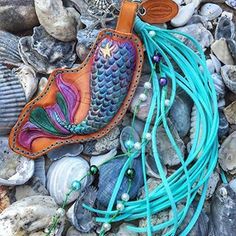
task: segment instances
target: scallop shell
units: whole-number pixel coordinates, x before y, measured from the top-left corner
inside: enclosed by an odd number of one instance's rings
[[[21,56],[24,63],[32,66],[37,72],[45,74],[50,74],[54,69],[59,68],[71,68],[75,62],[76,58],[75,49],[75,41],[67,42],[63,42],[56,39],[49,35],[42,26],[34,27],[32,36],[27,36],[20,39],[19,46],[19,51]]]
[[[236,193],[229,185],[221,184],[223,185],[219,186],[213,197],[211,204],[210,220],[213,227],[214,234],[217,236],[219,235],[224,236],[235,236],[236,228]]]
[[[127,157],[124,157],[120,158],[114,159],[107,163],[102,166],[101,165],[100,171],[98,187],[98,192],[97,199],[100,204],[106,207],[108,204],[112,195],[114,188],[121,170],[127,160]],[[143,184],[142,164],[140,159],[136,157],[131,164],[131,168],[134,168],[135,172],[135,176],[132,182],[132,185],[130,190],[129,193],[131,199],[135,198],[138,193],[139,190]],[[128,182],[129,182],[127,177],[125,176],[123,180],[117,195],[116,200],[120,199],[122,194],[127,191],[129,186]]]
[[[47,188],[50,194],[55,200],[58,204],[61,204],[65,198],[66,194],[68,193],[70,188],[73,181],[77,180],[81,180],[81,188],[80,191],[75,191],[77,192],[72,193],[68,200],[68,203],[73,202],[80,194],[80,193],[90,181],[88,177],[85,177],[82,181],[81,179],[86,175],[89,169],[89,165],[82,157],[76,156],[78,157],[65,157],[59,160],[52,163],[48,170],[47,177]]]
[[[25,105],[26,103],[26,97],[23,89],[19,79],[12,71],[5,66],[1,64],[0,65],[0,135],[8,134],[13,126],[14,126],[16,122],[21,111]]]
[[[226,86],[234,93],[236,93],[236,66],[226,65],[222,67],[221,70],[222,77]]]
[[[18,47],[19,42],[20,38],[14,35],[7,32],[1,31],[0,32],[0,55],[1,61],[5,64],[15,65],[18,66],[22,64],[23,63],[19,54]]]
[[[136,152],[138,153],[134,155],[137,157],[140,155],[141,151],[138,151],[131,147],[127,147],[127,141],[128,141],[132,142],[133,146],[136,142],[140,142],[140,138],[138,133],[137,133],[135,129],[130,126],[126,126],[121,132],[120,138],[121,148],[121,149],[125,155],[128,151],[132,152]]]
[[[34,172],[34,161],[26,158],[15,153],[9,148],[8,142],[8,138],[6,137],[0,137],[0,167],[1,165],[0,172],[0,185],[12,186],[17,185],[21,185],[28,181],[32,176]]]
[[[44,235],[45,228],[49,226],[51,219],[56,213],[58,207],[53,198],[48,196],[35,196],[31,197],[28,197],[16,202],[11,205],[0,214],[0,236],[4,236],[27,235],[31,236],[36,235]],[[62,233],[64,226],[64,217],[58,226],[55,236],[59,236],[63,234]]]

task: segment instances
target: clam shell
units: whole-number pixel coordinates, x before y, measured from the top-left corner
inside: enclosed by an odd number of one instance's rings
[[[140,142],[140,138],[138,133],[137,133],[135,129],[130,126],[128,126],[124,128],[123,129],[121,132],[120,139],[121,149],[125,155],[126,153],[127,155],[128,151],[132,152],[136,152],[136,150],[133,148],[128,148],[126,143],[129,141],[133,143],[134,145],[136,142]],[[137,152],[136,157],[138,157],[140,155],[141,151]]]
[[[14,35],[4,31],[0,31],[0,55],[1,61],[5,64],[15,65],[18,66],[22,64],[23,63],[19,54],[18,47],[19,42],[20,38]]]
[[[34,235],[36,234],[41,235],[45,235],[44,231],[49,225],[51,221],[51,217],[55,215],[58,207],[53,198],[48,196],[35,196],[31,197],[28,197],[16,202],[11,205],[0,214],[0,236],[30,235]],[[64,226],[64,218],[60,221],[59,227],[55,236],[61,236]]]
[[[11,129],[15,124],[21,111],[25,105],[26,103],[26,99],[25,94],[19,79],[12,71],[5,66],[1,64],[0,65],[0,135],[8,134],[9,133]]]
[[[65,157],[52,163],[49,168],[48,170],[47,177],[47,188],[50,194],[55,200],[58,204],[61,204],[65,198],[66,194],[68,193],[70,188],[73,181],[77,180],[81,180],[81,188],[80,191],[75,191],[77,192],[72,193],[68,200],[68,203],[72,202],[76,199],[77,199],[81,192],[88,183],[90,178],[86,177],[82,180],[81,179],[86,175],[89,169],[89,165],[82,157],[76,156],[78,157]]]
[[[219,186],[213,197],[211,204],[211,207],[210,218],[213,228],[214,234],[217,236],[217,235],[226,236],[234,236],[236,231],[236,193],[229,185],[221,184],[223,185]]]
[[[20,39],[19,46],[19,51],[21,56],[24,63],[33,66],[34,70],[40,73],[46,74],[50,74],[54,69],[59,68],[71,68],[75,62],[76,58],[75,49],[75,41],[67,42],[63,42],[56,39],[49,35],[42,26],[34,27],[33,34],[32,36],[27,36]]]
[[[222,67],[221,70],[222,77],[226,86],[234,93],[236,93],[236,66],[234,66],[226,65]]]
[[[212,20],[216,19],[217,17],[221,15],[223,10],[222,9],[219,5],[211,3],[207,3],[203,5],[200,10],[200,15],[207,17],[207,19],[211,21]]]
[[[26,158],[15,153],[9,148],[8,142],[8,138],[6,137],[0,137],[0,167],[1,165],[0,172],[0,185],[12,186],[17,185],[21,185],[28,181],[32,176],[34,172],[34,161]]]
[[[99,177],[97,201],[102,205],[106,207],[108,204],[112,195],[114,188],[121,170],[123,166],[127,160],[127,157],[124,157],[120,158],[114,159],[107,163],[101,166],[99,173],[100,173]],[[131,199],[135,198],[140,188],[143,184],[142,164],[140,159],[136,157],[131,164],[131,168],[134,168],[135,172],[135,176],[132,182],[132,185],[130,190],[129,193]],[[128,179],[125,175],[117,195],[116,200],[120,199],[122,194],[128,190]]]
[[[222,38],[229,39],[233,39],[235,35],[235,25],[232,20],[225,16],[224,16],[220,18],[216,28],[215,35],[215,39],[218,40]]]
[[[75,157],[80,155],[83,150],[83,146],[84,145],[76,143],[78,144],[72,144],[64,145],[61,147],[55,149],[47,153],[47,156],[52,160],[56,160],[60,159],[64,157]]]

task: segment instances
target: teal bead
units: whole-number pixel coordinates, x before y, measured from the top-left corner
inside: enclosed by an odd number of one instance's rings
[[[81,188],[81,184],[80,181],[76,180],[72,182],[72,186],[71,184],[73,190],[77,191]]]

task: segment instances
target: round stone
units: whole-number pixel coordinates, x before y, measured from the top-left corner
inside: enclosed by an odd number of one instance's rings
[[[125,207],[123,203],[119,202],[116,207],[117,210],[120,211],[124,210]]]
[[[150,38],[151,37],[155,37],[156,36],[156,32],[154,31],[149,31]]]
[[[139,99],[144,102],[145,101],[147,100],[147,95],[143,93],[141,95],[140,93]]]
[[[111,224],[109,223],[104,223],[103,226],[104,231],[106,232],[110,230],[111,228]]]
[[[128,168],[126,172],[126,174],[127,178],[131,180],[134,179],[135,175],[135,170],[132,168]]]
[[[123,193],[121,196],[122,201],[127,202],[129,201],[130,197],[128,193]]]
[[[144,84],[144,88],[147,89],[151,89],[152,86],[150,82],[145,82]]]
[[[152,138],[152,137],[151,133],[146,133],[145,137],[147,140],[151,140]]]
[[[159,83],[162,87],[167,85],[167,78],[165,77],[161,77],[159,81]]]
[[[80,181],[76,180],[72,182],[72,189],[76,191],[80,189],[81,188],[81,184]]]
[[[98,172],[98,167],[94,165],[93,164],[90,168],[89,173],[92,175],[96,175]]]
[[[136,142],[134,145],[134,147],[136,150],[140,150],[141,148],[142,147],[140,142]]]

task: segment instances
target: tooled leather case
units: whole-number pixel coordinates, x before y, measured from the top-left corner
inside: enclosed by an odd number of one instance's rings
[[[116,30],[106,29],[99,34],[94,45],[87,58],[79,68],[75,69],[56,69],[49,77],[47,86],[41,94],[25,106],[20,115],[18,121],[12,130],[9,139],[10,147],[16,152],[30,158],[36,158],[44,154],[53,149],[65,144],[88,141],[102,137],[120,122],[127,110],[135,91],[140,78],[143,60],[143,48],[140,39],[132,33],[132,28],[135,16],[137,5],[126,1],[123,5],[118,21]]]

